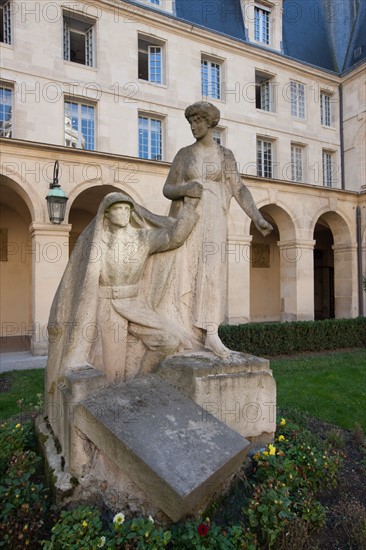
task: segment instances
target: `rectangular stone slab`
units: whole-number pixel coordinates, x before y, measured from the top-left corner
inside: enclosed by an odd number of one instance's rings
[[[125,472],[145,493],[152,502],[158,506],[173,520],[177,521],[194,510],[206,498],[243,463],[249,444],[247,440],[205,411],[198,405],[184,396],[169,384],[155,376],[140,379],[136,379],[131,382],[101,390],[78,405],[75,410],[74,422],[77,427],[103,452]]]

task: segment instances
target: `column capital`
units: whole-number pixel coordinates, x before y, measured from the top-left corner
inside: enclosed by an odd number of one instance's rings
[[[358,248],[357,244],[355,243],[341,243],[333,245],[332,244],[332,248],[335,254],[337,253],[352,252],[356,252]]]
[[[311,240],[305,239],[296,239],[298,240],[282,241],[278,241],[277,244],[280,249],[291,249],[295,248],[304,249],[314,249],[314,247],[316,243],[316,241],[312,239]]]
[[[63,224],[59,225],[48,223],[38,223],[32,222],[29,226],[29,231],[32,238],[37,236],[68,237],[71,230],[72,226],[71,224]]]
[[[230,235],[228,238],[228,242],[230,243],[234,243],[251,244],[253,237],[252,235]]]

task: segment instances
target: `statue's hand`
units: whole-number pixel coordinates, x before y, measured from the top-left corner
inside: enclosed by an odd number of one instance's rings
[[[185,196],[193,198],[201,198],[203,190],[203,187],[201,183],[197,181],[193,180],[191,181],[190,181],[184,186]]]
[[[263,217],[260,218],[254,221],[255,225],[260,233],[264,236],[266,236],[270,234],[273,229],[272,225],[267,222]]]

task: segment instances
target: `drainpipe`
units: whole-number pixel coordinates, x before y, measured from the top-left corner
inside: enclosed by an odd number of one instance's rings
[[[339,107],[340,129],[340,143],[341,165],[341,189],[345,189],[345,178],[344,155],[344,133],[343,110],[343,89],[342,82],[339,86]]]
[[[364,313],[363,308],[363,297],[362,264],[362,254],[361,231],[361,210],[360,206],[356,206],[356,225],[357,247],[357,257],[358,279],[358,291],[359,313],[359,317],[363,317]]]

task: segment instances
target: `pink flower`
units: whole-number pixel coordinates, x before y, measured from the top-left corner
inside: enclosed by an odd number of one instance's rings
[[[201,523],[198,527],[197,531],[200,536],[203,537],[207,536],[207,535],[209,531],[209,527],[207,524],[203,523]]]

